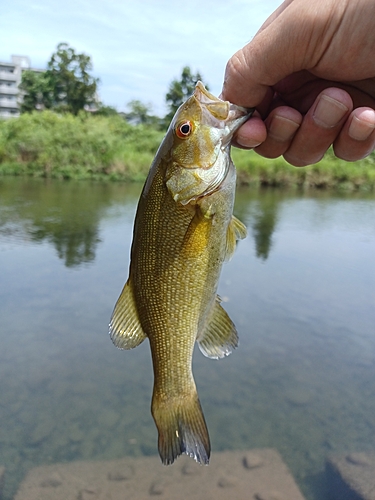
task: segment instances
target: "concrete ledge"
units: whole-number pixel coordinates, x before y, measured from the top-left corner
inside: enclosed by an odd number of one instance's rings
[[[0,500],[2,497],[4,483],[4,479],[5,467],[1,466],[0,467]]]
[[[22,483],[14,500],[149,500],[156,497],[162,500],[175,500],[179,498],[214,500],[227,500],[231,497],[240,500],[305,500],[277,450],[269,449],[255,450],[218,453],[214,452],[209,466],[200,466],[190,458],[182,456],[171,466],[166,467],[161,465],[159,457],[129,458],[103,462],[77,462],[38,467],[31,469]]]
[[[327,477],[330,495],[331,500],[375,500],[375,452],[367,453],[352,453],[344,455],[335,455],[331,456],[327,459],[326,466]]]

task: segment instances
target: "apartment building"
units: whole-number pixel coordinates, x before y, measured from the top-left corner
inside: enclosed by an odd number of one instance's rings
[[[0,62],[0,118],[14,117],[19,116],[19,108],[20,98],[18,86],[21,82],[22,72],[27,69],[38,72],[42,72],[43,70],[31,68],[31,63],[29,57],[23,56],[11,55],[11,62]]]

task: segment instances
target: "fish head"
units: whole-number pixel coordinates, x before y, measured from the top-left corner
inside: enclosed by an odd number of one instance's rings
[[[251,115],[253,111],[222,100],[209,93],[202,83],[198,82],[193,94],[177,111],[170,125],[169,134],[172,138],[169,162],[166,172],[166,185],[174,200],[183,204],[187,204],[213,192],[219,187],[226,177],[231,163],[230,154],[230,142],[235,132]]]

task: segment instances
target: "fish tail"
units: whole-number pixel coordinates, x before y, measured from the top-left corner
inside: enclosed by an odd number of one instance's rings
[[[152,414],[159,432],[158,444],[159,454],[164,465],[172,464],[177,457],[182,454],[186,454],[193,458],[200,464],[208,464],[210,455],[210,442],[207,428],[202,410],[196,390],[188,397],[180,397],[174,401],[173,398],[161,403],[158,398],[154,394],[152,405]]]

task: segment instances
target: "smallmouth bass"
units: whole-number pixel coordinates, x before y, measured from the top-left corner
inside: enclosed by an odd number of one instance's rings
[[[236,174],[230,155],[230,142],[235,132],[251,115],[252,111],[221,100],[208,92],[202,83],[198,81],[193,95],[178,109],[152,164],[139,201],[134,226],[129,277],[115,306],[109,328],[110,337],[116,346],[122,349],[135,349],[147,336],[151,347],[154,375],[154,382],[151,411],[159,433],[158,444],[160,457],[164,464],[171,464],[181,453],[186,453],[200,463],[208,464],[210,455],[210,441],[192,373],[192,357],[195,340],[205,356],[216,359],[229,355],[238,343],[236,328],[223,308],[216,293],[222,264],[232,256],[236,246],[236,240],[246,237],[246,228],[233,214]]]

